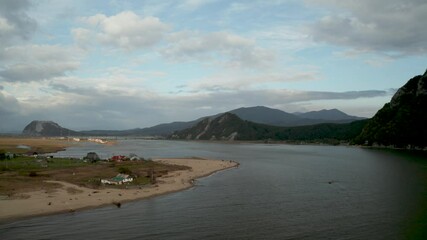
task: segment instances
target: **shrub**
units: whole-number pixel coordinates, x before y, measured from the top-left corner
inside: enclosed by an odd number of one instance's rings
[[[132,172],[129,168],[125,167],[121,167],[118,169],[119,173],[124,174],[128,174],[128,175],[132,174]]]
[[[6,154],[5,150],[1,149],[0,152],[0,160],[2,160],[6,159]]]

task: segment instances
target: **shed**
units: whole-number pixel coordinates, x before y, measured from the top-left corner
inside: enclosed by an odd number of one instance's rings
[[[91,162],[95,162],[100,160],[100,159],[97,153],[93,152],[89,152],[84,159],[85,159]]]

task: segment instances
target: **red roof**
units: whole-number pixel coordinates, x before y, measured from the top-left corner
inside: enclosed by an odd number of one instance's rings
[[[121,161],[126,159],[126,156],[120,155],[115,156],[111,157],[111,160],[114,161]]]

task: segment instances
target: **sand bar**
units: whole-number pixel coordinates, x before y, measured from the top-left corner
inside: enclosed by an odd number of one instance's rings
[[[194,179],[200,178],[225,169],[235,167],[239,164],[231,161],[196,159],[157,159],[155,160],[163,163],[190,166],[191,170],[175,171],[171,172],[167,175],[157,179],[158,183],[153,186],[149,186],[135,189],[116,189],[112,188],[98,189],[92,189],[79,186],[65,182],[51,181],[63,185],[53,191],[38,191],[28,192],[24,194],[26,198],[10,199],[0,199],[0,222],[6,222],[21,218],[65,212],[72,212],[81,209],[97,207],[105,205],[123,203],[130,201],[178,191],[192,187]]]

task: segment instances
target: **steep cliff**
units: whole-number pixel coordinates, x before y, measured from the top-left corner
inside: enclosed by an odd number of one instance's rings
[[[395,93],[390,102],[384,105],[368,123],[356,139],[356,143],[370,145],[375,144],[399,147],[426,147],[427,145],[427,84],[427,70],[424,75],[420,75],[411,79]]]

